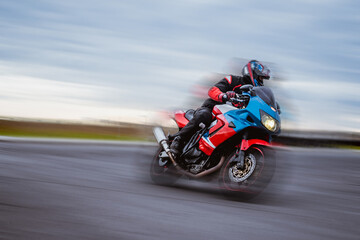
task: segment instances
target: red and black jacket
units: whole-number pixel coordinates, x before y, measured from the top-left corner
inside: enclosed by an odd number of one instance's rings
[[[235,91],[236,93],[240,93],[240,92],[239,88],[243,85],[248,84],[252,84],[251,79],[245,76],[245,77],[230,75],[228,76],[227,76],[217,83],[209,90],[208,94],[210,98],[205,101],[202,106],[203,107],[211,108],[212,109],[215,105],[223,103],[222,96],[228,91]]]

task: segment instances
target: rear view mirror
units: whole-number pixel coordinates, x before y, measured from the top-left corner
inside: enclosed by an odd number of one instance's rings
[[[253,87],[253,85],[249,84],[247,84],[240,87],[241,92],[242,91],[248,91],[252,89]]]

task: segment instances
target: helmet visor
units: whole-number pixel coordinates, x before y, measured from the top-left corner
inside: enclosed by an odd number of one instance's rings
[[[253,63],[252,67],[257,75],[262,77],[264,79],[269,79],[270,77],[270,70],[267,66],[263,65],[262,64],[257,62],[253,62],[252,65]]]

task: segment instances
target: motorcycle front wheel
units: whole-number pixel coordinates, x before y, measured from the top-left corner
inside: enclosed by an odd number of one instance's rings
[[[260,194],[266,187],[271,180],[275,171],[276,163],[275,155],[273,149],[268,148],[261,146],[253,146],[245,152],[244,161],[244,168],[239,168],[236,163],[237,162],[232,161],[236,156],[236,150],[233,151],[227,158],[221,169],[219,177],[219,184],[222,191],[225,196],[232,199],[236,198],[238,200],[249,200]]]
[[[174,185],[180,176],[177,172],[170,159],[165,159],[160,157],[160,155],[163,150],[160,146],[154,156],[150,165],[150,176],[153,182],[157,184],[162,185],[170,186]]]

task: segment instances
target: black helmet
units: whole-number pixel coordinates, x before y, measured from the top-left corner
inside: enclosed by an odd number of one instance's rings
[[[256,60],[251,60],[243,67],[242,71],[242,75],[244,76],[248,76],[251,80],[253,85],[256,86],[262,86],[263,84],[263,80],[265,79],[269,79],[270,77],[270,71],[265,65],[260,62]]]

